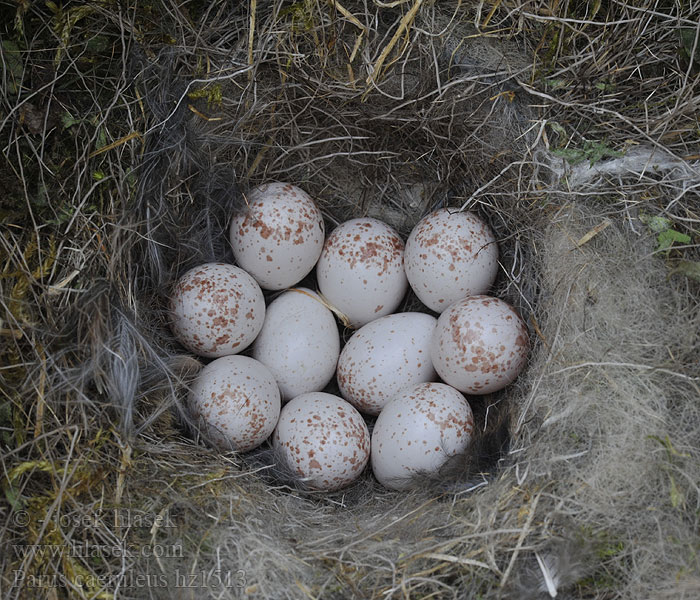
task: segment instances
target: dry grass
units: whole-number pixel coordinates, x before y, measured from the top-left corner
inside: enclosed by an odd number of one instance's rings
[[[0,3],[2,51],[0,254],[0,438],[2,493],[0,500],[0,598],[548,598],[556,587],[559,598],[694,598],[700,589],[700,459],[699,160],[698,125],[700,4],[692,0],[626,2],[549,0],[474,2],[278,0],[246,3],[140,3],[136,9],[105,2],[73,4]],[[270,178],[295,182],[317,198],[330,225],[359,214],[384,218],[405,234],[430,207],[448,205],[476,209],[491,222],[501,242],[503,268],[495,291],[518,306],[531,327],[533,347],[529,369],[506,391],[473,401],[481,432],[473,453],[411,493],[387,492],[367,473],[353,488],[333,494],[308,494],[279,472],[266,449],[247,457],[217,453],[187,436],[178,407],[200,362],[182,352],[167,329],[163,308],[171,282],[183,269],[209,259],[232,260],[224,232],[233,211],[245,209],[245,189]]]

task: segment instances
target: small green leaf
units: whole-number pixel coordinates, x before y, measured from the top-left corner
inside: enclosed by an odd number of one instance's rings
[[[107,36],[97,35],[88,40],[86,47],[88,51],[93,54],[97,54],[105,51],[110,47],[111,41]]]
[[[556,149],[552,151],[555,156],[559,156],[563,158],[573,166],[587,160],[588,160],[591,167],[597,162],[604,158],[617,158],[622,156],[621,152],[611,149],[602,142],[585,141],[583,148],[572,148]]]
[[[678,274],[686,275],[685,276],[695,280],[700,281],[700,262],[692,261],[680,261],[676,267],[670,272],[671,275]]]
[[[573,148],[563,148],[561,149],[556,149],[552,150],[553,154],[566,160],[570,164],[574,166],[580,163],[585,159],[585,155],[582,150],[580,150]]]
[[[551,127],[554,132],[563,136],[566,136],[566,131],[564,127],[562,125],[555,121],[547,121],[547,124]]]
[[[685,244],[689,243],[691,240],[690,236],[686,235],[673,229],[667,229],[667,230],[660,232],[657,237],[658,247],[659,250],[666,250],[670,249],[674,242]]]
[[[61,118],[63,130],[67,129],[74,125],[79,124],[82,120],[72,116],[69,112],[65,111],[62,115]]]
[[[649,215],[645,213],[641,213],[639,217],[641,221],[649,227],[653,232],[658,233],[665,231],[671,228],[672,224],[671,220],[665,217],[659,216]]]
[[[673,229],[673,222],[668,218],[656,215],[650,215],[642,212],[639,217],[642,222],[648,226],[651,231],[657,234],[657,250],[664,251],[668,251],[674,243],[689,244],[692,238],[688,235]]]
[[[595,84],[595,88],[601,91],[605,92],[614,91],[616,88],[615,84],[604,82],[603,83],[602,81]]]
[[[108,144],[107,135],[105,129],[101,126],[98,130],[97,135],[97,141],[96,146],[97,148],[101,148],[107,145]]]
[[[584,145],[584,150],[587,154],[589,161],[591,167],[597,162],[604,158],[617,158],[622,156],[622,153],[607,147],[603,142],[586,142]]]
[[[23,509],[24,505],[24,501],[19,494],[11,485],[7,485],[4,490],[6,500],[14,511],[18,511]]]
[[[567,81],[563,79],[549,79],[544,81],[549,89],[555,90],[567,87]]]
[[[12,421],[12,427],[14,432],[15,442],[17,446],[21,446],[24,442],[26,438],[25,425],[25,421],[20,410],[13,410]]]

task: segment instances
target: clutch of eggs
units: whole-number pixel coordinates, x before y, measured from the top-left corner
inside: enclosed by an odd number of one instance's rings
[[[187,271],[175,285],[170,302],[171,327],[177,339],[189,350],[214,360],[201,371],[188,397],[191,413],[203,426],[208,439],[218,448],[247,452],[270,438],[281,460],[313,490],[334,491],[354,482],[369,462],[378,481],[390,489],[406,489],[421,475],[435,475],[448,459],[468,450],[474,424],[471,409],[463,394],[493,393],[513,381],[525,364],[528,347],[526,327],[514,309],[504,302],[484,295],[497,275],[498,248],[491,230],[476,214],[439,209],[420,220],[405,243],[389,225],[369,217],[342,222],[325,240],[323,217],[309,194],[288,183],[271,183],[256,187],[247,196],[248,209],[231,221],[230,240],[238,266],[211,262]],[[439,314],[439,318],[420,312],[395,313],[409,286],[426,306]],[[266,308],[261,288],[282,291],[303,279],[315,268],[320,294],[306,288],[291,288],[275,297]],[[340,353],[339,328],[329,307],[345,315],[356,330]],[[322,391],[335,375],[342,398]],[[378,415],[371,437],[362,414]],[[250,347],[252,358],[234,355]]]

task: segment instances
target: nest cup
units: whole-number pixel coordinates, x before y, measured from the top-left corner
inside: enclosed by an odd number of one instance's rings
[[[96,154],[80,153],[70,180],[80,190],[99,168],[112,186],[92,213],[76,190],[69,220],[56,219],[54,230],[70,240],[53,252],[43,227],[34,225],[34,251],[22,229],[6,227],[2,250],[23,277],[10,271],[3,329],[16,333],[0,348],[11,367],[5,377],[15,388],[4,443],[5,548],[45,544],[62,548],[55,557],[39,552],[3,552],[1,597],[27,598],[50,589],[59,597],[151,598],[198,597],[237,598],[409,598],[691,597],[700,587],[696,555],[700,480],[698,378],[700,316],[695,269],[700,180],[692,122],[680,101],[695,90],[693,47],[670,68],[671,42],[640,65],[622,47],[644,47],[672,25],[661,15],[612,4],[593,14],[514,3],[413,2],[251,3],[241,7],[164,4],[159,14],[175,43],[138,12],[126,16],[107,6],[74,22],[122,43],[120,69],[112,67],[119,108],[88,92],[84,101],[126,131]],[[408,492],[385,491],[368,471],[351,487],[332,494],[309,492],[266,447],[247,455],[218,451],[206,444],[185,408],[188,386],[205,361],[186,353],[169,331],[166,307],[173,282],[190,267],[213,260],[234,263],[226,232],[232,215],[246,210],[246,190],[272,180],[291,182],[311,194],[323,212],[328,230],[351,217],[374,216],[394,226],[404,239],[421,216],[438,207],[474,210],[491,226],[499,243],[501,269],[491,293],[515,306],[528,325],[532,346],[527,368],[506,390],[474,399],[475,437],[472,450]],[[675,139],[640,132],[633,102],[620,99],[621,89],[653,90],[662,77],[681,108],[646,107],[647,132],[662,120]],[[620,43],[621,50],[605,63],[586,46],[590,22]],[[6,92],[5,103],[17,115],[32,100]],[[77,542],[102,548],[97,561],[76,552]],[[399,310],[426,310],[410,292]],[[85,87],[100,74],[82,70],[76,80]],[[695,17],[676,7],[683,28]],[[69,251],[80,241],[86,249],[79,259]],[[23,131],[18,124],[12,143],[21,148]],[[660,226],[673,240],[660,249]],[[313,274],[299,284],[314,288]],[[37,24],[53,18],[36,13]]]

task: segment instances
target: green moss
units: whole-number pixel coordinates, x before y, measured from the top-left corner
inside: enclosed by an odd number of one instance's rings
[[[605,142],[592,141],[586,140],[582,147],[576,148],[569,147],[567,148],[553,149],[552,153],[556,156],[563,158],[572,165],[576,165],[587,160],[591,166],[605,158],[617,158],[623,156],[622,152],[613,149],[607,146]]]

